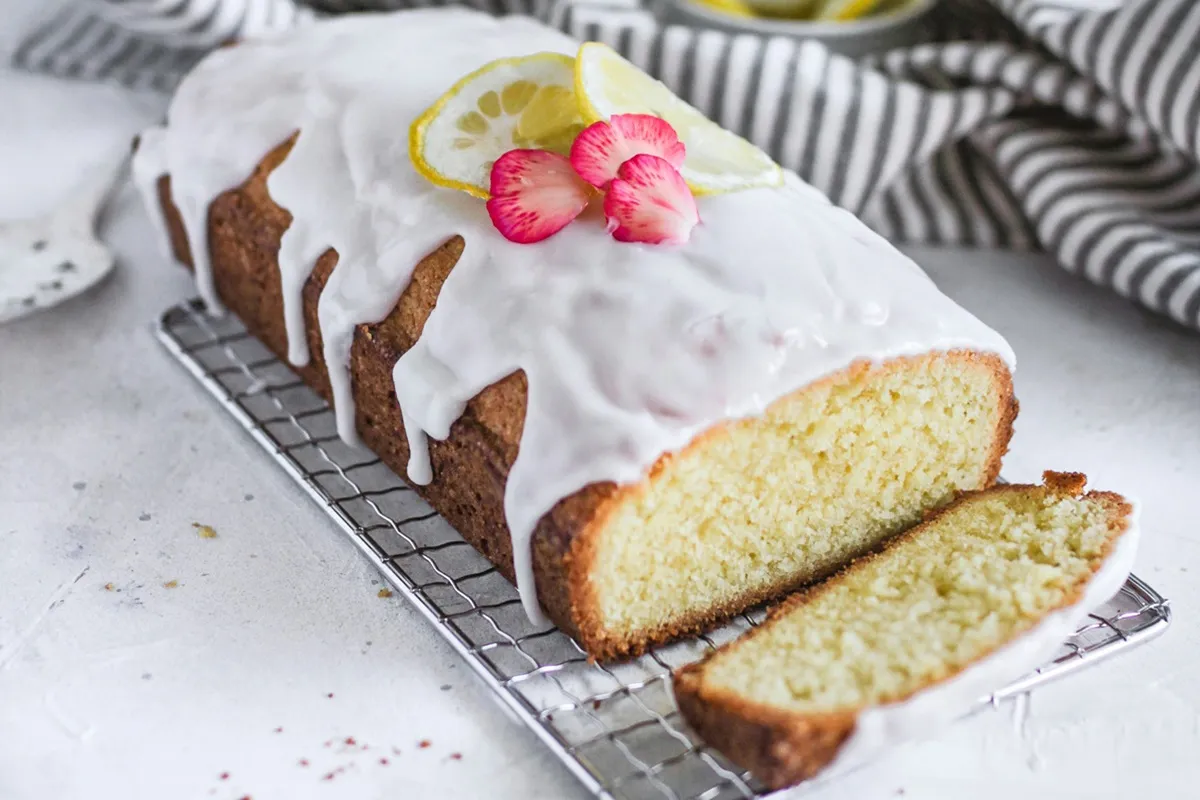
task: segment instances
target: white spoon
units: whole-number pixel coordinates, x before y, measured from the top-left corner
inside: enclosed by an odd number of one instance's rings
[[[96,218],[129,159],[127,151],[121,158],[108,159],[89,170],[65,201],[48,214],[29,220],[0,223],[0,324],[55,305],[92,287],[110,272],[114,264],[113,253],[94,236]]]

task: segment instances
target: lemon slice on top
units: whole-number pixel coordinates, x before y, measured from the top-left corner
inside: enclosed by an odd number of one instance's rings
[[[639,113],[659,116],[674,128],[688,152],[681,173],[695,194],[712,194],[763,186],[779,186],[783,180],[782,170],[767,154],[746,140],[724,129],[675,95],[663,84],[640,70],[606,45],[589,41],[581,47],[575,60],[575,91],[587,123],[605,120],[617,114]]]
[[[436,185],[457,189],[488,199],[492,165],[503,154],[514,149],[539,149],[566,155],[584,124],[574,90],[574,58],[559,53],[541,53],[523,57],[501,59],[487,64],[459,80],[412,124],[409,134],[409,155],[418,173]]]

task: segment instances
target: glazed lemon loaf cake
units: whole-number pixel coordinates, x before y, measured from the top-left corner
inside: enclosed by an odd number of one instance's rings
[[[620,656],[699,628],[830,573],[964,490],[993,484],[1017,413],[1010,375],[1014,357],[1003,339],[950,300],[905,256],[748,143],[714,127],[603,45],[585,47],[532,21],[442,9],[345,17],[212,53],[183,81],[163,126],[140,136],[134,174],[175,258],[193,268],[200,294],[214,312],[227,308],[334,406],[343,439],[366,443],[518,586],[531,617],[545,613],[599,659]],[[636,156],[605,186],[549,170],[567,189],[536,194],[538,202],[581,197],[575,221],[535,245],[515,243],[521,224],[545,221],[535,207],[500,233],[498,196],[471,176],[500,172],[496,137],[526,145],[540,122],[561,117],[572,134],[585,124],[613,126],[608,138],[646,127],[644,114],[622,129],[615,114],[639,80],[674,122],[663,157]],[[691,204],[659,238],[646,219],[670,199]],[[653,203],[639,205],[637,179],[665,174]],[[590,165],[617,164],[605,150]],[[616,185],[633,198],[619,208]],[[624,84],[605,96],[605,80]]]
[[[892,742],[915,737],[968,712],[977,701],[1045,662],[1088,614],[1118,591],[1132,567],[1137,535],[1132,506],[1116,493],[1084,492],[1085,476],[1047,472],[1042,486],[1002,486],[970,494],[826,582],[785,602],[758,628],[675,675],[675,692],[683,715],[703,738],[775,789],[795,784],[833,765],[852,765]]]

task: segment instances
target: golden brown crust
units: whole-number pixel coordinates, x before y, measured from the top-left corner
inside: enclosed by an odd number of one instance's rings
[[[674,693],[683,717],[707,744],[711,745],[775,790],[791,786],[815,776],[836,757],[842,745],[853,733],[859,708],[836,713],[809,714],[779,709],[704,683],[704,665],[718,654],[768,630],[765,622],[735,641],[676,672],[673,677]],[[1110,492],[1083,492],[1087,479],[1083,474],[1046,471],[1043,485],[1001,485],[978,491],[963,492],[953,502],[930,513],[922,523],[897,536],[876,551],[855,561],[825,582],[793,595],[770,612],[768,620],[808,603],[830,589],[842,575],[874,559],[906,539],[918,536],[939,518],[979,495],[1047,489],[1052,494],[1081,498],[1103,504],[1108,516],[1109,537],[1090,574],[1079,580],[1058,606],[1045,611],[1044,616],[1079,602],[1092,576],[1111,554],[1117,540],[1129,528],[1132,505],[1120,495]],[[972,662],[946,672],[924,687],[922,691],[949,680],[976,662]],[[916,692],[883,700],[881,704],[903,701]],[[985,658],[991,651],[975,659]]]
[[[985,481],[980,485],[984,489],[991,488],[999,478],[1003,458],[1006,454],[1012,437],[1015,421],[1019,411],[1019,404],[1013,387],[1011,370],[998,358],[993,358],[993,374],[1000,388],[999,393],[1008,400],[1003,405],[998,425],[998,429],[988,461],[989,466]]]
[[[754,604],[796,588],[793,584],[775,586],[637,640],[615,635],[602,625],[588,580],[595,539],[621,501],[644,489],[669,460],[664,456],[641,486],[619,487],[611,483],[593,484],[559,502],[539,523],[532,539],[533,563],[539,599],[552,621],[575,637],[591,656],[603,661],[642,653],[648,646],[702,630]],[[431,441],[431,461],[438,481],[416,490],[511,581],[514,579],[511,545],[503,511],[504,484],[520,443],[526,404],[526,380],[519,372],[484,389],[468,405],[445,442]],[[274,203],[267,190],[267,176],[285,159],[294,142],[294,136],[271,151],[242,185],[221,194],[210,204],[208,226],[213,276],[218,296],[275,355],[286,361],[287,347],[277,255],[282,235],[292,220],[289,213]],[[456,237],[422,260],[393,311],[379,324],[358,326],[351,350],[351,377],[356,403],[356,426],[363,440],[396,474],[405,474],[409,450],[391,379],[392,365],[416,340],[465,244]],[[332,399],[322,351],[316,303],[338,259],[332,248],[322,255],[302,290],[310,362],[295,372],[327,401]],[[1008,444],[1016,408],[1009,371],[997,357],[959,350],[950,356],[983,362],[995,374],[1000,393],[1006,396],[984,485],[994,482]],[[191,254],[171,193],[169,176],[161,177],[157,187],[176,258],[190,266]],[[839,380],[870,365],[857,364],[825,380]],[[721,435],[721,427],[705,436]]]
[[[715,692],[705,686],[698,671],[689,666],[674,676],[674,694],[682,716],[707,744],[715,748],[735,763],[752,772],[756,778],[772,790],[794,785],[812,777],[835,758],[841,747],[854,732],[856,715],[852,712],[818,715],[799,715],[754,702],[726,692]]]

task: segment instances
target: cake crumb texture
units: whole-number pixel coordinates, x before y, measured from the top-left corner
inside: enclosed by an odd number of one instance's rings
[[[1078,603],[1087,584],[1128,526],[1132,507],[1119,495],[1094,492],[1082,495],[1085,477],[1077,474],[1048,473],[1043,486],[1004,486],[969,494],[895,540],[881,552],[865,557],[828,581],[783,603],[762,626],[676,675],[676,692],[685,716],[704,738],[776,789],[810,777],[835,757],[842,743],[853,733],[857,716],[866,708],[902,701],[953,676],[1031,629],[1051,612]]]
[[[1002,373],[994,361],[965,353],[901,359],[879,368],[863,364],[778,402],[764,418],[736,423],[697,442],[683,457],[666,462],[644,490],[633,494],[605,521],[603,537],[597,537],[588,578],[604,628],[613,632],[663,629],[692,612],[698,600],[735,614],[747,597],[765,598],[824,576],[920,520],[927,510],[944,505],[960,490],[988,486],[994,479],[993,443],[1005,412]]]

